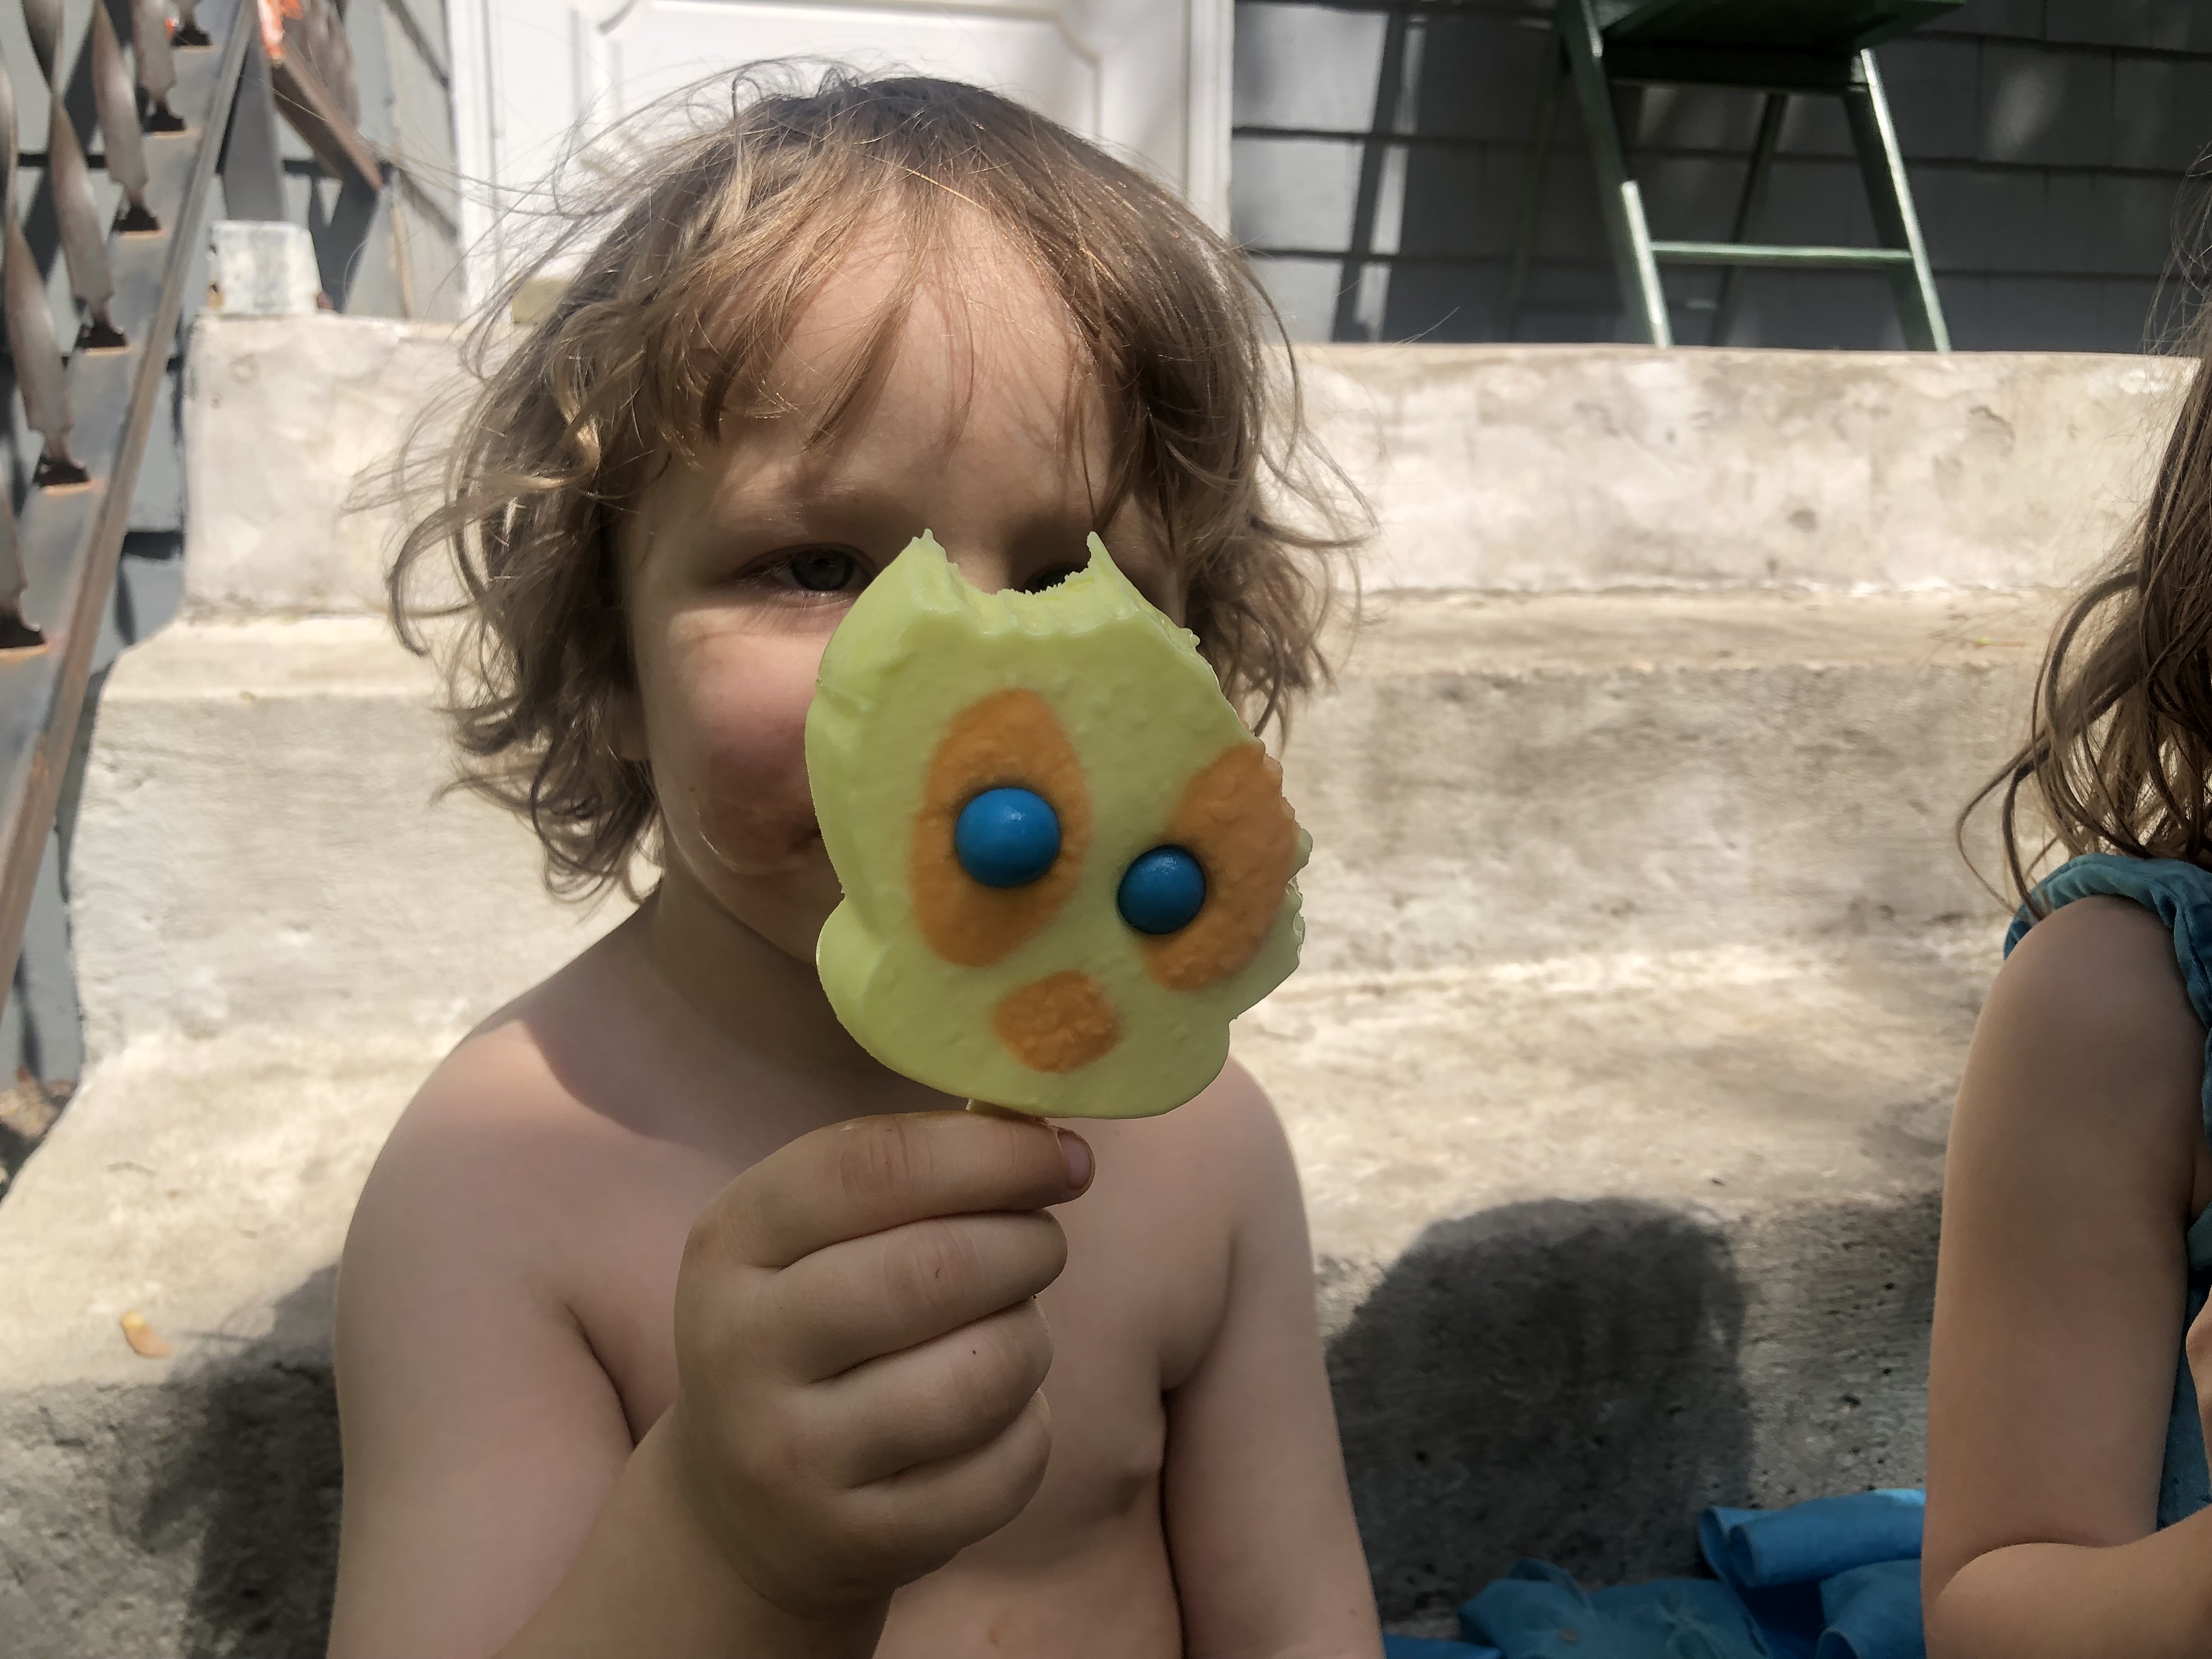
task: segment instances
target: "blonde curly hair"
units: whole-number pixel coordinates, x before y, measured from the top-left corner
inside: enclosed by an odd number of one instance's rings
[[[1105,402],[1114,461],[1099,522],[1133,499],[1157,517],[1187,592],[1188,621],[1229,695],[1256,731],[1285,719],[1292,697],[1328,674],[1319,636],[1335,584],[1324,565],[1355,548],[1365,512],[1356,491],[1306,437],[1279,321],[1237,251],[1170,191],[1035,112],[994,93],[947,81],[829,72],[809,89],[776,64],[721,77],[648,111],[638,130],[660,135],[619,167],[591,155],[599,177],[579,200],[559,204],[538,256],[512,277],[473,334],[465,359],[474,374],[451,440],[433,444],[427,422],[398,465],[402,494],[428,496],[388,573],[390,612],[409,648],[428,653],[428,618],[455,621],[444,655],[463,785],[523,815],[543,844],[548,886],[580,896],[631,883],[633,859],[654,857],[658,811],[647,767],[617,757],[612,738],[617,700],[634,683],[613,529],[659,470],[715,443],[727,422],[775,412],[768,372],[797,319],[856,237],[889,222],[906,244],[905,271],[827,403],[817,441],[846,419],[889,351],[948,213],[979,210],[1059,300]],[[516,296],[568,271],[546,314],[517,331],[507,323]],[[441,562],[459,580],[459,599],[427,603]]]

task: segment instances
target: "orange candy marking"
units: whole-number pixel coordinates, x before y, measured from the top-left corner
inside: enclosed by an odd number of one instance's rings
[[[1048,924],[1073,892],[1088,849],[1091,830],[1091,805],[1080,759],[1050,707],[1036,692],[1017,687],[985,696],[957,716],[932,759],[911,850],[909,874],[916,923],[925,939],[941,958],[959,967],[985,967],[1003,960]],[[1057,862],[1042,878],[1024,888],[993,889],[976,882],[960,867],[953,842],[960,810],[978,793],[1002,786],[1028,788],[1050,802],[1059,819],[1062,847]]]
[[[1260,954],[1285,901],[1286,886],[1297,867],[1298,834],[1295,816],[1282,794],[1280,767],[1255,740],[1228,749],[1192,779],[1160,842],[1182,846],[1196,857],[1207,876],[1206,903],[1189,926],[1174,934],[1141,941],[1148,969],[1155,981],[1172,991],[1197,991],[1218,983],[1243,969]]]
[[[1073,1071],[1109,1053],[1121,1039],[1121,1018],[1103,988],[1085,973],[1066,969],[1023,987],[1002,999],[993,1014],[993,1028],[1005,1047],[1023,1064],[1035,1070],[1056,1074]]]

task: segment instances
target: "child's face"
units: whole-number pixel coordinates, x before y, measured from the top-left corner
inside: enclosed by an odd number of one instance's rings
[[[1127,507],[1102,525],[1095,504],[1109,465],[1103,408],[1053,301],[993,235],[979,229],[949,249],[940,266],[959,294],[927,284],[916,296],[876,393],[831,440],[807,449],[804,438],[896,276],[902,251],[887,244],[849,256],[801,319],[775,368],[775,386],[792,414],[737,425],[697,466],[673,468],[644,491],[623,545],[623,579],[639,692],[623,720],[623,753],[650,762],[665,827],[663,906],[707,902],[803,961],[840,893],[814,820],[802,747],[805,718],[823,645],[861,588],[920,532],[931,530],[969,580],[986,591],[1045,586],[1083,562],[1085,535],[1098,530],[1130,578],[1166,613],[1181,619],[1183,597],[1148,514]]]

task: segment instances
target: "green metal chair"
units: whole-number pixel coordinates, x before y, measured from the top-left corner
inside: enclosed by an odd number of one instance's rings
[[[1946,352],[1949,340],[1872,46],[1953,10],[1964,0],[1556,0],[1556,66],[1540,98],[1500,322],[1503,338],[1515,338],[1523,307],[1562,88],[1571,82],[1584,121],[1624,307],[1638,338],[1660,346],[1674,343],[1659,266],[1668,264],[1727,266],[1710,343],[1725,343],[1736,312],[1741,270],[1753,268],[1881,270],[1888,276],[1909,345]],[[1724,242],[1654,240],[1614,115],[1613,88],[1655,84],[1705,85],[1763,91],[1766,95],[1731,239]],[[1842,99],[1880,241],[1875,248],[1757,244],[1748,239],[1763,203],[1790,98],[1807,94]]]

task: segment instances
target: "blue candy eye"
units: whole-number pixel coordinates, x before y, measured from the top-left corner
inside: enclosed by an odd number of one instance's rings
[[[1133,860],[1123,876],[1117,894],[1117,908],[1123,920],[1135,931],[1155,936],[1179,932],[1197,916],[1206,901],[1206,884],[1204,872],[1195,858],[1181,847],[1165,846],[1150,849]]]
[[[1061,838],[1058,817],[1048,801],[1029,789],[1000,787],[978,794],[963,808],[955,824],[954,849],[962,869],[978,884],[998,889],[1018,888],[1034,883],[1049,871],[1060,854]]]

